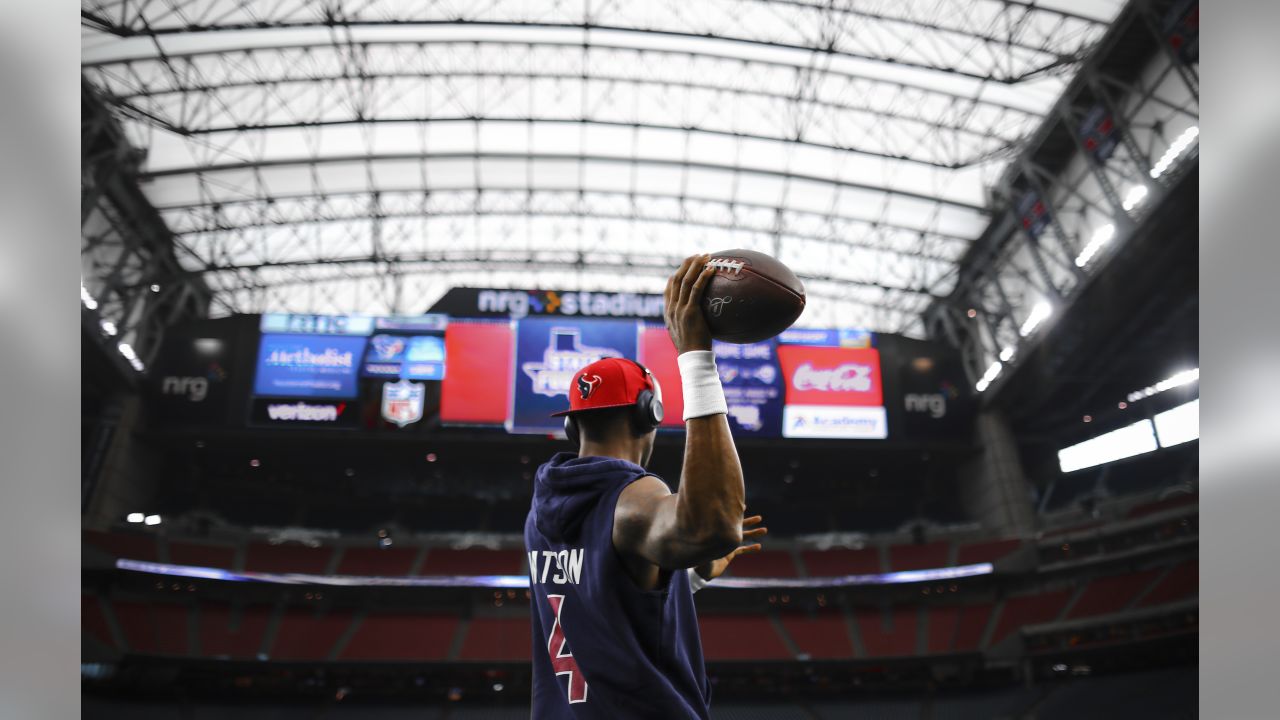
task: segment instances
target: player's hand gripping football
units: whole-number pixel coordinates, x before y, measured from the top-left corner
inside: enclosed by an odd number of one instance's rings
[[[727,569],[732,561],[740,555],[759,552],[762,548],[761,543],[752,541],[767,534],[767,527],[753,527],[762,523],[762,516],[757,515],[744,518],[742,525],[743,529],[743,544],[725,556],[695,568],[696,572],[706,580],[712,580],[722,575]]]
[[[702,297],[709,282],[715,274],[715,270],[707,265],[710,255],[696,255],[685,259],[680,267],[668,280],[664,293],[665,308],[664,313],[666,325],[678,355],[690,351],[711,349],[711,335],[702,309]]]

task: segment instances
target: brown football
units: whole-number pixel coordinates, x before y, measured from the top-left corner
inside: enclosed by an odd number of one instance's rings
[[[775,336],[792,325],[801,314],[806,303],[804,285],[789,268],[771,256],[751,250],[733,249],[710,254],[709,264],[717,270],[707,287],[703,299],[704,313],[714,339],[734,343],[758,342]]]

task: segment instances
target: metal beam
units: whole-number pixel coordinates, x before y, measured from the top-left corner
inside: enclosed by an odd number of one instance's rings
[[[560,153],[389,153],[381,155],[354,155],[250,161],[204,166],[189,166],[142,173],[141,177],[146,180],[185,175],[250,170],[273,167],[312,166],[339,163],[415,160],[425,162],[455,160],[497,160],[501,161],[524,160],[535,162],[575,161],[581,163],[597,162],[630,165],[651,165],[772,177],[790,181],[802,181],[911,198],[972,211],[979,214],[988,214],[984,206],[914,192],[831,178],[770,169],[671,159]]]

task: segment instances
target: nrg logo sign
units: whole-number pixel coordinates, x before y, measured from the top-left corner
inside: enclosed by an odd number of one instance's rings
[[[939,419],[946,415],[947,408],[946,395],[942,392],[937,393],[908,393],[904,395],[904,403],[906,412],[913,412],[928,413],[932,418]]]

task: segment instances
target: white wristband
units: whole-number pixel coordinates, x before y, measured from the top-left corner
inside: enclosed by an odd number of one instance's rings
[[[678,356],[677,360],[681,376],[683,392],[683,420],[687,421],[694,418],[727,413],[727,406],[717,369],[713,352],[705,349],[705,351],[688,351]]]
[[[694,568],[689,568],[688,571],[691,593],[695,593],[708,585],[710,581],[703,578],[698,574]]]

